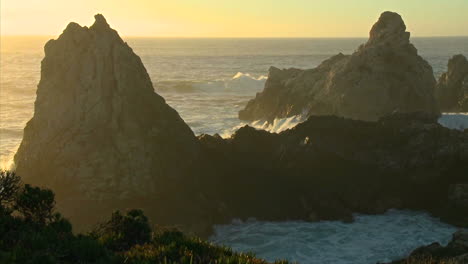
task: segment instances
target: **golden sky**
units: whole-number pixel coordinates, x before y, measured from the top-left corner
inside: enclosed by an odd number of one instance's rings
[[[108,21],[123,36],[186,37],[365,37],[381,12],[389,10],[400,13],[414,36],[468,36],[468,0],[260,0],[52,0],[0,0],[0,29],[2,35],[59,35],[70,21],[89,26],[94,22],[93,14],[102,13]]]

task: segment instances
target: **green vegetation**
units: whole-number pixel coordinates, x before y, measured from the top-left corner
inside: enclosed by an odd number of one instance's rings
[[[98,226],[88,234],[73,234],[71,223],[55,211],[55,195],[51,190],[43,189],[22,184],[20,177],[13,172],[0,171],[0,263],[44,264],[55,263],[92,263],[167,264],[195,264],[199,263],[226,264],[266,264],[267,262],[250,254],[235,253],[230,248],[217,246],[195,237],[188,237],[181,232],[173,229],[152,231],[151,226],[148,219],[141,210],[131,210],[124,214],[118,211],[113,213],[110,220]],[[285,260],[275,262],[285,264]]]

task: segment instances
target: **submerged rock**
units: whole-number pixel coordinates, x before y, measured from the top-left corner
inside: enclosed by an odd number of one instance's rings
[[[245,108],[239,112],[239,118],[243,120],[272,120],[301,114],[310,115],[334,115],[363,120],[376,120],[385,115],[395,112],[417,112],[421,111],[433,114],[438,114],[434,96],[435,81],[431,66],[419,56],[416,49],[409,41],[410,35],[400,15],[390,12],[385,12],[380,17],[377,23],[371,28],[369,41],[358,48],[356,52],[348,56],[341,54],[331,57],[316,68],[308,70],[290,69],[281,70],[274,67],[270,68],[268,79],[262,92],[257,94],[256,98],[250,101]]]
[[[456,55],[449,60],[448,65],[448,71],[440,76],[436,88],[436,98],[439,104],[441,111],[448,112],[468,112],[468,61],[464,55]]]
[[[199,144],[192,131],[175,110],[168,105],[162,97],[155,93],[151,80],[141,60],[108,24],[102,15],[96,15],[94,24],[89,28],[71,22],[58,39],[47,42],[41,68],[41,78],[37,91],[34,116],[26,125],[23,139],[15,158],[17,172],[26,182],[51,188],[58,194],[59,203],[65,201],[92,201],[91,205],[109,202],[126,206],[123,201],[134,200],[146,201],[156,207],[160,198],[178,192],[183,194],[176,198],[181,200],[194,180],[193,166],[197,161],[199,154]],[[136,205],[140,207],[145,205],[141,202]],[[177,206],[172,204],[165,207]]]

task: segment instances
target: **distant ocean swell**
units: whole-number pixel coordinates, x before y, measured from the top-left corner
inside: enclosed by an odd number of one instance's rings
[[[155,83],[155,87],[156,91],[167,92],[178,92],[182,93],[203,92],[235,92],[237,93],[242,92],[250,94],[260,91],[263,89],[267,76],[263,75],[258,76],[254,76],[248,73],[239,72],[230,79],[225,79],[202,81],[180,81],[176,80],[172,81],[163,81]]]

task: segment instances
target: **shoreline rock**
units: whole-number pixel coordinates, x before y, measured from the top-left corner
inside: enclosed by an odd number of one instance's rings
[[[402,264],[407,263],[412,260],[414,261],[417,260],[421,261],[427,259],[434,261],[430,263],[439,263],[464,264],[468,263],[468,231],[464,230],[460,230],[453,234],[452,239],[447,246],[443,246],[438,243],[432,243],[432,244],[415,249],[407,258],[389,263],[390,264]],[[426,263],[424,262],[413,262],[416,263]]]
[[[239,198],[233,193],[226,195],[224,190],[212,195],[226,204],[228,218],[234,217],[247,218],[255,215],[258,219],[275,220],[337,220],[350,221],[353,213],[380,214],[391,208],[427,211],[446,222],[461,226],[468,224],[468,213],[460,212],[459,207],[449,192],[453,185],[468,182],[466,172],[468,168],[468,133],[444,128],[436,122],[437,118],[426,113],[388,115],[375,122],[353,120],[331,116],[311,116],[308,120],[294,128],[278,134],[273,134],[246,126],[240,129],[229,139],[205,135],[198,138],[219,175],[225,176],[209,180],[219,185],[223,182],[232,188],[239,189],[243,197]]]
[[[167,105],[162,97],[155,93],[150,79],[140,59],[109,25],[101,15],[97,15],[95,24],[88,29],[72,22],[60,37],[46,44],[34,115],[26,126],[23,141],[15,157],[17,172],[28,183],[50,188],[56,193],[59,210],[73,221],[90,226],[116,209],[142,208],[155,223],[178,225],[200,234],[207,234],[213,224],[228,223],[233,219],[255,217],[260,220],[278,221],[287,220],[333,220],[352,221],[352,213],[380,214],[391,208],[425,210],[447,222],[462,225],[468,223],[468,211],[460,213],[459,208],[466,198],[464,188],[450,188],[468,183],[468,131],[449,130],[437,123],[438,112],[390,113],[373,122],[327,115],[312,116],[294,128],[278,134],[259,130],[246,126],[240,129],[229,139],[206,135],[196,137],[174,109]],[[379,51],[374,45],[395,45],[414,55],[406,33],[402,34],[403,22],[391,25],[387,33],[385,16],[374,28],[369,44],[374,51],[361,50],[371,53]],[[333,67],[350,58],[339,54],[318,68]],[[291,69],[283,71],[273,68],[279,78],[301,74],[300,70]]]

